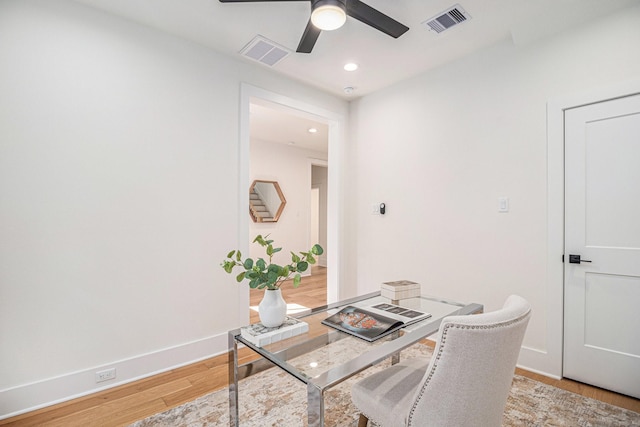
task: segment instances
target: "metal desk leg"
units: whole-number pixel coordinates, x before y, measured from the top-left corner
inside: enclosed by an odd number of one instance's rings
[[[229,379],[229,423],[230,427],[239,427],[238,392],[238,352],[237,343],[231,333],[228,334],[230,352],[229,353],[228,367]]]
[[[391,364],[394,365],[400,362],[400,352],[396,352],[391,355]],[[392,339],[394,340],[400,337],[400,331],[396,331],[391,334]]]
[[[315,385],[311,382],[308,382],[307,386],[308,412],[308,427],[324,427],[324,405],[323,392]]]

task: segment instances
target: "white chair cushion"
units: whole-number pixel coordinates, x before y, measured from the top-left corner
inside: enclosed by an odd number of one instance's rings
[[[413,358],[399,363],[367,377],[353,385],[352,392],[353,401],[360,411],[376,424],[384,426],[405,426],[406,418],[418,387],[422,383],[424,375],[428,365],[428,359]]]

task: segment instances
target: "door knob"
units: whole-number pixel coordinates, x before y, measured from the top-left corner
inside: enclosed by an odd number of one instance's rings
[[[585,262],[591,263],[593,261],[581,259],[581,256],[579,255],[569,255],[569,263],[580,264],[580,263]]]

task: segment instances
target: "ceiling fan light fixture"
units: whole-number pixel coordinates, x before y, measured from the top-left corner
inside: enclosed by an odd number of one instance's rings
[[[346,17],[347,17],[344,3],[338,0],[320,0],[313,3],[313,9],[311,15],[311,22],[318,28],[325,31],[330,31],[340,28],[346,21]]]

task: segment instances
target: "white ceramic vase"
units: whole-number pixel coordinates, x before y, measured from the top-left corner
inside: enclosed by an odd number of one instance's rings
[[[267,327],[276,327],[282,325],[286,317],[287,306],[282,296],[280,288],[275,290],[265,290],[263,298],[259,305],[259,316],[262,324]]]

